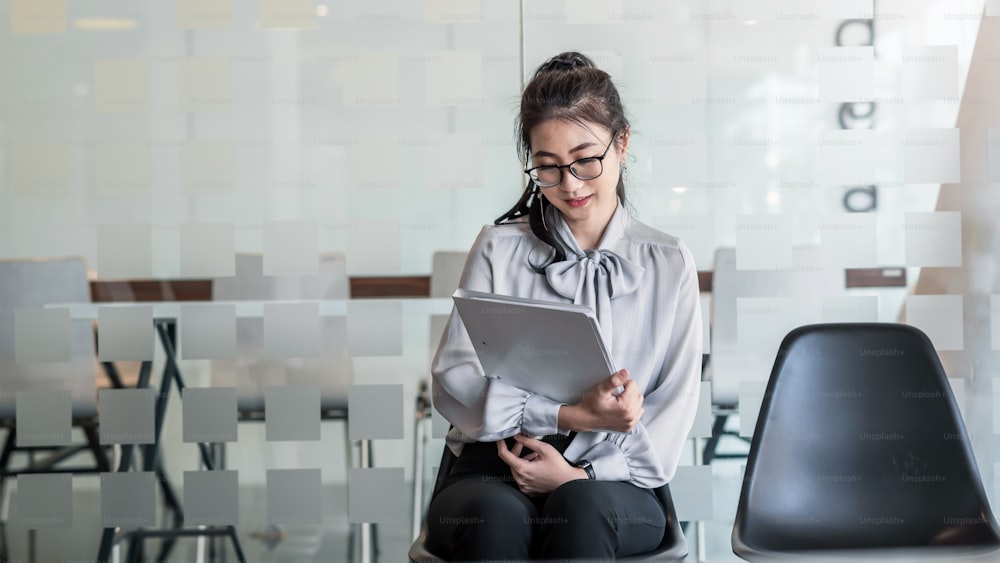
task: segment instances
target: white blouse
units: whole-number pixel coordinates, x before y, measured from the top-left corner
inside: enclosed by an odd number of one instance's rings
[[[545,220],[566,252],[567,260],[549,265],[542,274],[535,273],[528,264],[541,264],[551,255],[551,248],[534,235],[526,221],[484,226],[469,254],[459,286],[471,290],[568,303],[587,304],[594,308],[606,342],[618,369],[627,368],[644,396],[642,420],[631,433],[579,432],[563,454],[569,461],[590,460],[598,480],[628,481],[643,488],[657,488],[672,479],[696,412],[700,387],[702,328],[697,272],[692,256],[682,241],[636,221],[619,204],[596,250],[582,251],[557,209],[549,205]],[[466,442],[499,440],[521,432],[538,437],[562,432],[557,427],[560,403],[506,384],[484,373],[458,314],[453,310],[432,365],[434,407],[453,425],[446,442],[457,456]]]

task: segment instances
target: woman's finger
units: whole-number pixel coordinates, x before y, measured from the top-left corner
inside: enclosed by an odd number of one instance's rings
[[[514,437],[519,446],[525,446],[534,451],[535,452],[540,452],[547,448],[553,447],[547,443],[522,434],[514,435]]]
[[[507,446],[504,440],[497,440],[498,455],[503,461],[509,465],[511,465],[512,458],[517,459],[510,451]]]
[[[516,457],[520,457],[523,450],[523,446],[520,442],[516,443],[515,444],[511,450],[511,453]]]

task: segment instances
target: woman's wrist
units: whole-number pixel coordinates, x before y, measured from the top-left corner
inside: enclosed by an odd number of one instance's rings
[[[560,430],[583,432],[590,430],[590,426],[586,420],[586,414],[584,410],[577,405],[562,405],[558,412],[558,426]]]

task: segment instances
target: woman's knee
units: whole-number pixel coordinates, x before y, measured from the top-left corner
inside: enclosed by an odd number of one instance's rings
[[[533,506],[523,494],[515,488],[504,484],[485,480],[478,478],[470,478],[455,483],[442,490],[435,498],[432,504],[446,504],[455,512],[471,516],[507,518],[534,510]]]
[[[545,504],[542,517],[549,524],[543,528],[541,542],[543,557],[565,554],[569,556],[607,558],[645,552],[659,544],[665,520],[659,501],[649,492],[624,483],[578,480],[566,483],[552,493]]]
[[[590,533],[599,535],[612,534],[614,530],[613,513],[614,509],[612,499],[607,497],[606,490],[599,482],[583,480],[567,482],[551,493],[545,503],[540,520],[545,526],[547,535],[564,535],[574,537]]]
[[[545,514],[549,516],[558,516],[587,515],[598,516],[610,513],[614,502],[603,482],[579,479],[565,483],[552,492],[546,502],[544,508]]]
[[[536,517],[536,512],[530,501],[516,489],[507,485],[483,481],[479,479],[468,479],[454,483],[440,491],[432,501],[428,511],[428,546],[449,549],[454,557],[477,557],[483,553],[495,558],[499,554],[506,558],[525,557],[530,543],[532,523]]]

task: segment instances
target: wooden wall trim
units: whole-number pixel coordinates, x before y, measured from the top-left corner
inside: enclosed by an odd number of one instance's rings
[[[138,301],[210,301],[212,297],[212,281],[208,279],[189,279],[185,280],[125,280],[117,281],[95,280],[90,281],[91,295],[93,302]],[[350,295],[355,298],[417,298],[430,296],[430,276],[368,276],[370,277],[350,277]],[[906,268],[873,268],[869,269],[845,269],[845,288],[906,287]],[[711,293],[713,284],[713,271],[698,271],[698,278],[701,293]]]
[[[138,301],[142,302],[147,301],[157,302],[162,301],[212,301],[212,281],[208,279],[196,279],[194,280],[128,280],[114,281],[94,280],[90,281],[91,298],[93,302]]]
[[[390,277],[350,277],[350,294],[352,298],[395,297],[430,297],[430,276],[392,276]]]
[[[906,268],[902,267],[888,268],[852,269],[845,270],[845,288],[851,288],[903,287],[907,286],[907,273]]]

